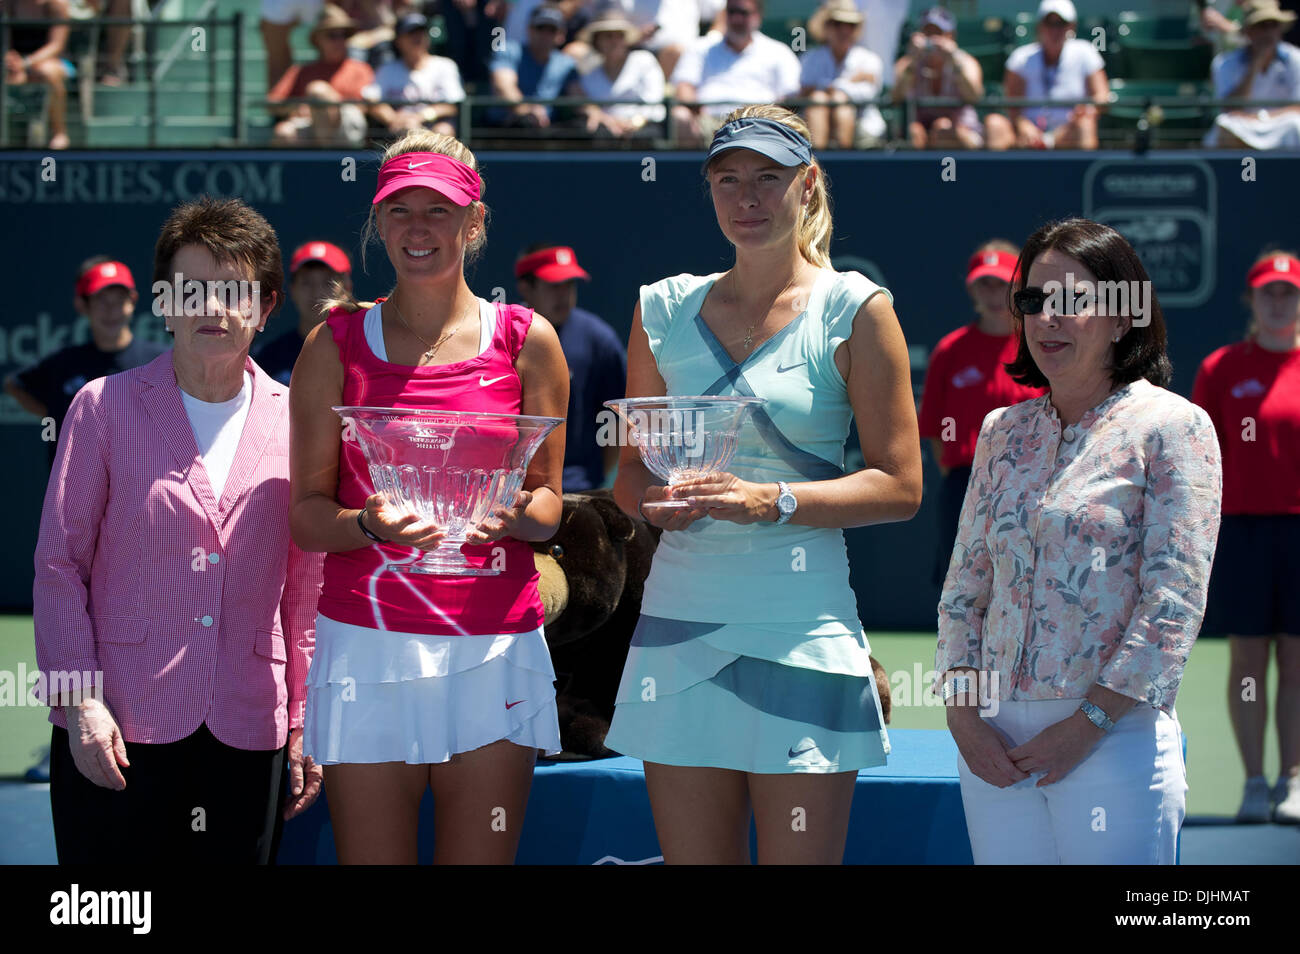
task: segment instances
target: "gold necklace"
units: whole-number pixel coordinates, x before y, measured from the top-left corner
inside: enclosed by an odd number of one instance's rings
[[[791,278],[766,309],[761,313],[759,318],[748,330],[742,342],[742,349],[747,352],[751,349],[754,332],[766,318],[768,313],[795,282],[798,276],[798,269],[797,267]],[[733,269],[731,275],[734,300],[739,304],[739,297],[735,289],[735,274]]]
[[[396,316],[412,335],[416,337],[429,349],[421,356],[426,360],[432,360],[436,352],[456,331],[463,320],[463,312],[454,326],[432,345],[421,336],[414,331],[401,314],[400,309],[396,304],[395,299],[390,297],[389,301],[393,306]]]

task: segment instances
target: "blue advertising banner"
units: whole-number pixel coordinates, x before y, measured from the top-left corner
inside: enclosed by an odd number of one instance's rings
[[[1175,390],[1187,396],[1200,360],[1217,346],[1242,337],[1249,318],[1241,299],[1247,266],[1266,244],[1300,245],[1293,189],[1300,157],[1167,152],[1138,157],[1121,153],[1067,153],[1050,155],[829,153],[825,160],[836,224],[831,253],[837,269],[858,269],[890,289],[912,354],[914,385],[918,398],[929,351],[943,334],[975,318],[963,286],[964,264],[980,241],[999,236],[1018,243],[1050,219],[1082,214],[1109,223],[1129,237],[1143,258],[1167,317]],[[361,264],[360,234],[370,208],[379,158],[374,153],[157,151],[58,154],[11,152],[0,158],[0,254],[10,295],[0,318],[0,373],[7,374],[90,335],[72,307],[77,264],[97,252],[115,256],[132,268],[141,296],[134,328],[144,338],[165,341],[161,319],[152,313],[152,253],[160,225],[176,204],[203,194],[239,196],[268,216],[286,255],[309,238],[334,241],[354,256],[354,286],[361,299],[387,293],[394,279],[384,248],[372,244]],[[604,317],[625,339],[640,285],[680,272],[710,273],[730,267],[730,248],[718,229],[697,154],[490,153],[479,156],[490,214],[486,252],[467,272],[471,286],[483,297],[519,301],[511,267],[520,249],[538,240],[570,245],[593,280],[579,289],[579,305]],[[938,590],[929,580],[935,536],[932,492],[911,522],[847,532],[860,613],[868,628],[933,629]],[[4,479],[11,510],[8,542],[0,556],[0,607],[30,608],[33,552],[48,469],[44,427],[6,395],[0,395],[0,425],[9,462]],[[268,339],[297,323],[291,306],[271,316]]]

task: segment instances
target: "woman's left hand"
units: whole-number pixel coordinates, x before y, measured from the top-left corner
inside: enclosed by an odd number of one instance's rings
[[[1080,762],[1085,758],[1105,733],[1076,711],[1065,719],[1048,726],[1025,743],[1010,750],[1007,755],[1020,770],[1029,774],[1046,773],[1038,782],[1036,788],[1060,781]]]
[[[669,487],[671,498],[688,500],[691,506],[705,509],[711,518],[746,525],[761,522],[773,522],[776,496],[773,492],[775,484],[754,483],[742,480],[729,473],[720,472],[715,474],[683,481]]]
[[[283,817],[287,821],[301,814],[314,802],[320,791],[323,784],[323,767],[313,761],[311,757],[304,758],[302,752],[302,728],[290,730],[288,748],[289,767],[290,771],[289,790],[284,806]]]
[[[534,496],[530,491],[520,490],[512,507],[499,507],[475,528],[466,534],[466,543],[473,545],[484,545],[512,535]]]

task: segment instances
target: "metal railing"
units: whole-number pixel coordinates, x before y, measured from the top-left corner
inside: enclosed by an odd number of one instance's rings
[[[231,28],[234,32],[232,60],[234,71],[231,99],[232,115],[232,136],[238,141],[244,137],[244,97],[242,79],[244,14],[240,10],[227,17],[201,14],[216,8],[218,0],[207,0],[199,15],[173,20],[160,19],[157,14],[143,18],[96,17],[92,19],[50,18],[15,18],[0,10],[0,64],[4,61],[10,48],[10,26],[28,27],[66,25],[73,31],[94,25],[100,28],[123,27],[143,27],[145,36],[146,116],[142,117],[148,129],[148,146],[157,146],[159,86],[182,52],[187,38],[186,31],[198,27],[206,28],[206,46],[210,111],[215,113],[217,105],[217,70],[215,46],[221,28]],[[9,147],[9,87],[7,70],[0,69],[0,148]],[[158,53],[158,32],[163,29],[182,31],[160,59]]]
[[[148,18],[96,18],[92,20],[36,18],[13,18],[0,11],[0,61],[6,56],[10,41],[9,27],[67,25],[74,30],[94,24],[100,27],[144,27],[147,113],[138,120],[147,127],[147,145],[158,146],[159,104],[167,77],[182,55],[191,29],[208,27],[206,52],[209,113],[216,113],[218,105],[217,40],[222,27],[234,30],[231,50],[230,137],[235,144],[246,144],[249,106],[259,107],[274,114],[278,108],[300,104],[335,106],[350,103],[367,108],[382,102],[395,108],[439,104],[434,101],[383,100],[348,100],[329,103],[302,97],[271,101],[246,95],[243,75],[245,63],[244,13],[238,11],[225,18],[214,15],[219,0],[207,0],[195,16],[163,21],[156,13]],[[1211,127],[1214,113],[1227,110],[1300,106],[1294,101],[1217,100],[1205,95],[1154,95],[1144,92],[1130,98],[1117,88],[1108,103],[1096,103],[1087,97],[1075,100],[1027,99],[987,96],[973,104],[956,97],[915,97],[897,103],[887,94],[851,105],[877,108],[892,126],[891,144],[906,144],[906,132],[918,109],[956,109],[970,104],[981,114],[1046,107],[1067,109],[1080,104],[1095,105],[1102,114],[1115,105],[1127,111],[1139,103],[1144,113],[1154,107],[1172,110],[1198,110]],[[468,143],[485,133],[517,134],[519,130],[500,125],[475,125],[475,119],[495,109],[507,110],[525,103],[563,110],[579,110],[585,106],[663,107],[662,136],[650,136],[655,148],[672,149],[682,143],[673,109],[680,104],[695,107],[733,106],[730,102],[717,101],[684,103],[669,95],[656,104],[639,99],[599,99],[565,96],[547,100],[534,97],[515,100],[493,95],[475,94],[458,103],[454,123],[461,140]],[[9,104],[7,72],[0,70],[0,148],[9,147]],[[164,52],[158,53],[158,31],[163,28],[181,31]],[[783,104],[795,109],[827,105],[802,96],[783,100]],[[585,133],[571,125],[560,128],[574,139],[583,138]],[[602,143],[617,142],[616,138],[604,137]],[[642,142],[646,136],[627,137]],[[652,131],[658,120],[649,120]]]

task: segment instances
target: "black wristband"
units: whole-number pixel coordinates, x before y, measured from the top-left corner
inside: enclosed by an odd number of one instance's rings
[[[385,543],[386,541],[375,534],[366,527],[363,521],[363,518],[366,512],[366,508],[362,508],[357,515],[357,521],[358,525],[367,538],[377,543]]]

